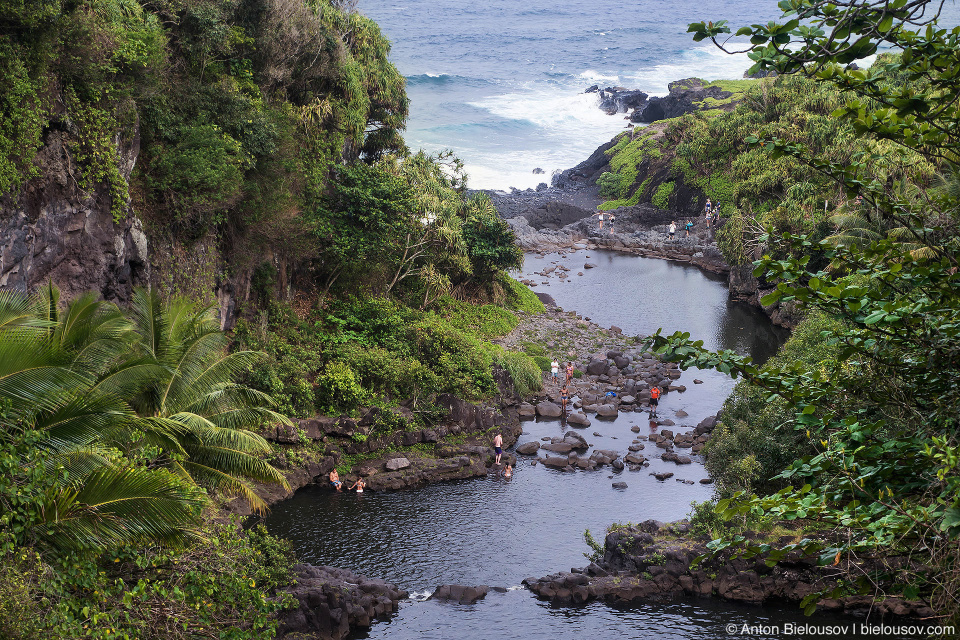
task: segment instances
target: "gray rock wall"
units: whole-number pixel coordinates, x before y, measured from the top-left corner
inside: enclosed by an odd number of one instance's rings
[[[104,298],[121,302],[128,302],[134,286],[147,283],[150,275],[147,237],[140,222],[125,202],[126,216],[115,222],[111,210],[112,201],[107,187],[99,184],[88,193],[80,187],[81,173],[67,145],[69,133],[53,129],[48,132],[36,162],[41,168],[41,175],[28,181],[17,194],[9,194],[0,198],[0,288],[32,291],[51,279],[67,300],[89,290],[98,291]],[[119,138],[119,164],[124,177],[128,178],[135,164],[139,148],[139,137],[136,128],[127,139]]]

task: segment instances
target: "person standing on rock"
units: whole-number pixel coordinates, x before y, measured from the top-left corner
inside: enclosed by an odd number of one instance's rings
[[[500,465],[502,453],[503,438],[500,432],[497,432],[493,440],[495,451],[495,464]]]
[[[710,228],[712,219],[712,204],[710,198],[707,198],[705,205],[705,217],[708,229]]]
[[[657,411],[659,400],[661,393],[661,389],[657,386],[653,386],[650,390],[650,398],[649,402],[650,406],[650,417],[657,417]]]
[[[554,359],[551,364],[551,370],[552,378],[559,378],[559,368],[560,366],[558,360]]]
[[[568,389],[566,385],[564,385],[561,390],[560,395],[562,413],[565,415],[567,411],[567,405],[569,398],[569,394]]]
[[[669,232],[668,230],[670,240],[672,241],[674,239],[676,231],[677,226],[675,221],[672,221],[669,227]]]
[[[566,384],[569,385],[573,377],[574,369],[572,362],[568,361],[566,368]]]
[[[593,215],[598,217],[599,223],[599,227],[600,231],[602,231],[605,218],[609,219],[610,227],[611,232],[612,230],[612,225],[615,218],[613,215],[600,211],[594,214]]]
[[[689,237],[691,228],[693,228],[694,224],[691,220],[685,223],[686,238],[687,237]]]

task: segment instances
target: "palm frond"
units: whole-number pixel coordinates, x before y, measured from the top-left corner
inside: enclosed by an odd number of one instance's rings
[[[268,483],[274,483],[289,488],[287,481],[281,472],[261,458],[250,455],[244,451],[219,446],[187,445],[189,457],[183,464],[188,470],[192,464],[197,464],[216,469],[225,474],[233,476],[240,476]]]
[[[113,466],[109,452],[98,446],[91,447],[80,447],[49,456],[44,461],[44,465],[50,472],[61,468],[67,472],[67,480],[72,483],[82,480],[94,472],[103,468]]]
[[[294,424],[288,417],[271,410],[260,407],[240,407],[221,412],[207,415],[207,419],[218,427],[234,430],[255,428],[265,424],[281,424],[290,426]]]
[[[58,366],[39,366],[31,368],[19,368],[24,362],[4,361],[5,349],[0,344],[0,399],[7,399],[11,404],[11,408],[22,415],[36,411],[53,411],[70,400],[77,390],[89,386],[89,380],[78,373]],[[2,371],[9,368],[14,371]]]
[[[245,499],[249,504],[253,512],[259,515],[265,514],[269,509],[267,503],[245,482],[218,469],[194,462],[187,462],[184,466],[188,468],[190,474],[204,485],[224,493],[238,495]]]
[[[34,428],[45,433],[45,446],[55,451],[61,451],[99,441],[111,440],[116,432],[126,430],[131,424],[139,419],[124,402],[115,397],[91,393],[87,393],[75,397],[52,411],[38,413],[34,418]]]
[[[203,493],[165,470],[148,470],[132,467],[113,467],[98,470],[88,475],[80,488],[65,487],[47,493],[43,513],[43,525],[38,533],[41,540],[58,549],[81,548],[107,549],[122,544],[149,542],[178,545],[196,537],[201,507],[207,502]]]
[[[263,355],[257,352],[245,351],[228,354],[221,350],[208,352],[202,360],[183,360],[164,392],[162,405],[165,412],[174,412],[183,410],[199,401],[204,393],[212,389],[219,389],[231,384],[241,374],[262,360]]]
[[[221,447],[225,447],[246,453],[265,453],[270,451],[269,443],[257,434],[245,430],[219,427],[207,418],[196,414],[184,412],[170,416],[170,420],[178,422],[190,428],[192,437],[183,439],[184,446],[188,448],[188,443]]]
[[[31,335],[38,335],[40,330],[52,328],[55,324],[37,313],[37,300],[31,298],[23,292],[15,290],[2,290],[0,294],[0,332],[10,332],[23,333]]]

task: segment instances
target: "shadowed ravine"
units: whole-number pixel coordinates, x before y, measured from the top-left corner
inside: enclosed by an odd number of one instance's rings
[[[613,474],[609,467],[589,472],[564,473],[521,461],[512,480],[495,477],[435,485],[414,491],[335,495],[325,487],[308,487],[274,508],[266,523],[271,532],[291,539],[303,561],[343,567],[393,582],[415,594],[389,622],[378,622],[364,638],[491,638],[499,636],[548,639],[594,637],[647,638],[725,638],[727,625],[811,624],[796,608],[755,608],[701,599],[620,609],[597,603],[580,608],[553,608],[519,587],[522,579],[586,565],[583,531],[588,528],[600,539],[609,523],[648,520],[677,520],[687,515],[691,501],[709,499],[713,488],[697,482],[707,476],[698,456],[691,465],[680,466],[654,458],[644,471]],[[693,267],[607,252],[582,251],[566,255],[528,256],[521,276],[543,281],[532,274],[557,261],[572,268],[566,284],[550,278],[550,286],[538,285],[535,290],[548,293],[565,309],[578,311],[603,326],[617,325],[627,334],[648,334],[661,327],[667,332],[682,329],[712,348],[729,348],[765,361],[786,337],[759,310],[727,301],[725,284]],[[689,391],[666,395],[660,414],[669,418],[682,408],[690,416],[675,419],[677,425],[693,425],[717,411],[735,383],[712,371],[685,371],[680,381]],[[625,451],[634,436],[629,427],[639,425],[641,435],[653,432],[645,413],[621,413],[614,422],[591,418],[593,425],[579,431],[593,447]],[[420,601],[441,583],[508,587],[507,593],[492,592],[475,606]],[[519,444],[568,431],[557,421],[527,422]],[[852,619],[817,616],[817,624],[854,624]],[[676,476],[660,483],[649,472],[671,470]],[[627,482],[626,490],[610,488],[613,481]],[[583,271],[585,260],[598,267]]]

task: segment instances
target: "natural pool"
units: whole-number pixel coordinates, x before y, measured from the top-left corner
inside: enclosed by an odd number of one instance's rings
[[[512,480],[495,476],[435,485],[412,491],[336,495],[320,485],[302,490],[291,499],[275,506],[266,523],[271,532],[292,540],[302,561],[343,567],[396,583],[415,594],[389,622],[378,622],[363,638],[485,638],[508,637],[554,640],[565,638],[727,638],[729,625],[765,627],[771,632],[751,635],[757,638],[786,638],[785,625],[854,625],[854,620],[829,616],[805,618],[795,606],[758,608],[702,599],[624,607],[593,603],[583,607],[551,607],[520,587],[522,579],[586,565],[583,531],[589,528],[599,540],[611,522],[681,519],[689,512],[690,502],[710,499],[713,489],[698,482],[706,473],[698,461],[682,467],[654,458],[647,470],[614,474],[607,468],[591,472],[564,473],[521,461]],[[551,295],[564,309],[577,311],[603,326],[617,325],[627,334],[649,334],[661,327],[667,332],[683,329],[712,349],[729,348],[765,361],[787,336],[756,309],[728,301],[724,280],[685,265],[607,252],[582,251],[565,255],[528,256],[520,276],[543,281],[532,274],[555,262],[570,267],[572,278],[562,283],[555,277],[534,289]],[[681,408],[690,415],[675,422],[691,426],[717,411],[735,383],[718,373],[690,370],[679,380],[689,391],[665,396],[660,414],[670,418]],[[636,424],[644,435],[653,429],[643,413],[621,413],[615,421],[597,421],[581,432],[592,446],[626,452]],[[505,593],[493,592],[473,606],[422,600],[440,584],[481,584],[508,588]],[[520,443],[567,431],[558,421],[526,422]],[[670,469],[677,477],[659,483],[649,472]],[[613,481],[627,482],[627,490],[612,489]],[[584,271],[585,261],[598,265]],[[694,480],[691,486],[675,478]]]

